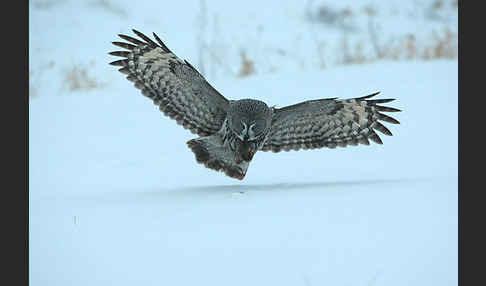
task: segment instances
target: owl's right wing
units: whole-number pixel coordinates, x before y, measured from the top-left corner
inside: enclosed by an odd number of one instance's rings
[[[356,145],[360,144],[369,145],[369,140],[382,145],[380,137],[376,134],[375,130],[387,135],[393,135],[380,121],[384,121],[394,124],[400,124],[397,120],[380,112],[399,112],[399,109],[379,105],[377,104],[390,102],[395,99],[381,99],[369,100],[379,93],[375,93],[364,97],[342,100],[334,98],[314,100],[307,101],[279,109],[275,107],[272,128],[262,150],[275,152],[304,149],[331,148],[338,146]]]
[[[229,101],[208,83],[200,73],[189,63],[180,59],[168,49],[154,32],[154,36],[158,44],[140,32],[133,30],[135,34],[139,36],[141,40],[120,34],[121,38],[129,42],[113,42],[114,45],[127,49],[129,51],[120,51],[110,52],[109,55],[124,57],[124,59],[115,61],[109,64],[123,67],[118,70],[127,75],[127,79],[134,82],[136,88],[141,89],[142,94],[152,99],[162,112],[184,127],[201,136],[207,136],[219,131],[226,117]]]

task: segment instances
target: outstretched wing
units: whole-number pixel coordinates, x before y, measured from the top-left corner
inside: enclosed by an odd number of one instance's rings
[[[395,99],[384,99],[368,100],[379,93],[375,93],[370,95],[358,98],[341,100],[335,98],[312,100],[274,110],[274,118],[272,122],[272,129],[262,150],[275,152],[304,149],[331,148],[338,146],[356,145],[360,144],[369,145],[369,139],[379,144],[383,144],[380,138],[375,132],[377,130],[386,135],[393,135],[380,121],[384,121],[395,124],[400,124],[397,120],[380,112],[399,112],[399,109],[377,105],[377,104],[390,102]]]
[[[167,48],[155,33],[153,34],[158,44],[140,32],[133,30],[135,34],[139,36],[141,40],[120,34],[119,36],[128,42],[113,42],[114,45],[124,48],[129,51],[120,51],[110,52],[109,55],[124,57],[124,59],[115,61],[109,64],[122,67],[119,71],[128,75],[127,79],[134,82],[136,87],[141,90],[142,94],[150,98],[166,116],[176,120],[182,126],[201,136],[207,136],[220,130],[226,116],[227,108],[229,104],[228,100],[212,87],[194,67],[186,61],[181,60]]]

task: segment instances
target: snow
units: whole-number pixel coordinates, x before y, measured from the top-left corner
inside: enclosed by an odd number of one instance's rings
[[[384,144],[378,145],[279,153],[257,152],[242,182],[198,165],[184,142],[196,137],[165,116],[109,63],[113,59],[106,53],[118,48],[111,45],[118,33],[128,33],[132,27],[148,34],[155,31],[179,57],[197,63],[195,14],[199,13],[199,1],[165,4],[140,1],[132,8],[133,1],[44,1],[30,1],[30,55],[31,84],[35,92],[29,103],[29,272],[31,285],[457,285],[457,60],[411,61],[380,61],[362,65],[340,66],[323,69],[310,65],[303,67],[291,59],[281,60],[283,68],[273,72],[261,72],[246,78],[238,78],[221,71],[207,74],[211,84],[231,100],[252,97],[280,107],[304,100],[330,97],[351,98],[382,91],[378,98],[397,98],[387,105],[404,110],[391,115],[400,121],[400,125],[385,124],[395,136],[381,136]],[[231,36],[242,42],[251,38],[258,23],[265,26],[265,46],[292,40],[291,34],[305,26],[302,19],[305,7],[298,1],[278,5],[273,1],[263,4],[232,6],[225,2],[207,1],[208,15],[217,14],[222,34],[229,35],[231,29],[242,32]],[[64,84],[66,70],[73,66],[86,66],[89,77],[97,80],[101,87],[71,91]],[[406,17],[413,9],[400,1],[359,1],[364,4],[372,3],[394,27],[412,27],[391,21],[393,8]],[[313,56],[303,41],[295,53],[307,60]],[[260,56],[254,59],[265,71],[265,48],[257,45]],[[228,52],[225,58],[236,73],[240,62]],[[249,16],[252,20],[247,26],[242,25]],[[275,13],[261,5],[274,8]]]

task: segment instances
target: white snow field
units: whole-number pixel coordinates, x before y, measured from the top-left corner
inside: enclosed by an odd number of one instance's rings
[[[195,136],[164,115],[108,62],[116,59],[106,54],[118,48],[110,44],[119,32],[132,35],[130,29],[135,28],[149,35],[154,30],[178,56],[197,63],[197,52],[190,43],[196,31],[192,17],[198,10],[198,3],[156,2],[156,10],[146,1],[30,1],[30,63],[32,92],[29,107],[29,272],[31,285],[349,285],[457,285],[458,247],[457,197],[458,189],[457,148],[458,60],[405,61],[381,61],[362,65],[340,66],[324,69],[295,67],[288,63],[287,69],[240,78],[216,73],[209,77],[211,84],[229,99],[256,98],[280,107],[304,100],[330,97],[351,98],[381,91],[377,98],[396,98],[386,105],[404,110],[388,114],[400,121],[400,125],[385,124],[395,136],[380,135],[384,144],[341,148],[256,154],[243,181],[232,179],[196,163],[194,155],[184,143]],[[85,66],[89,77],[97,80],[98,85],[91,89],[65,87],[65,71],[72,66]],[[299,0],[282,5],[284,12],[275,12],[275,20],[287,28],[284,15],[296,23]],[[232,28],[243,21],[245,13],[222,5],[220,24],[227,20]],[[270,0],[267,9],[252,10],[256,18],[274,26],[270,8],[280,7]],[[275,27],[276,39],[283,38],[284,30]],[[115,2],[121,10],[102,8]],[[232,23],[230,15],[223,16],[222,11],[232,11],[235,16]],[[172,21],[184,22],[180,28],[169,25]],[[399,1],[390,1],[400,11]],[[208,1],[207,7],[214,7],[216,2]]]

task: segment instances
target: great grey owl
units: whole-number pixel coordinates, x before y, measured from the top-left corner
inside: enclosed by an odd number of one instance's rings
[[[375,133],[375,129],[387,135],[393,135],[379,120],[395,124],[400,122],[380,112],[397,112],[399,109],[377,105],[389,102],[395,99],[369,99],[379,92],[358,98],[346,99],[329,98],[307,101],[281,108],[270,107],[264,102],[252,99],[228,100],[207,82],[201,74],[188,62],[180,59],[170,51],[155,33],[153,34],[157,43],[138,31],[132,30],[140,39],[120,34],[119,36],[128,42],[112,42],[128,51],[110,51],[110,55],[124,57],[109,64],[122,67],[118,71],[128,75],[127,79],[135,83],[135,87],[141,90],[142,94],[151,99],[165,115],[175,120],[185,128],[200,136],[186,143],[195,154],[196,161],[211,169],[224,172],[230,177],[242,180],[246,174],[248,166],[257,150],[275,152],[304,149],[331,148],[362,144],[369,145],[369,140],[382,144],[381,138]]]

